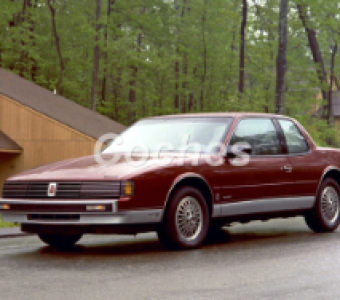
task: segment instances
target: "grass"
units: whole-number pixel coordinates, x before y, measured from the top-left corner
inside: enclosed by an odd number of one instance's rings
[[[15,224],[10,222],[4,222],[3,223],[2,218],[0,214],[0,228],[11,227],[15,227],[19,226]]]

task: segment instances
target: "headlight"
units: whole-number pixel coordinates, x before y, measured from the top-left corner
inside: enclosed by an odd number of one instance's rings
[[[123,196],[132,196],[134,193],[134,182],[132,181],[122,181],[121,190],[122,197]]]

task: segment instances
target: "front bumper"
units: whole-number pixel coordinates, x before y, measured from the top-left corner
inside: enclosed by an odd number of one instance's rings
[[[128,211],[118,211],[118,200],[89,199],[85,200],[74,200],[70,199],[60,200],[47,200],[7,199],[0,198],[0,205],[8,204],[10,208],[0,210],[3,221],[27,224],[39,224],[62,225],[100,225],[129,224],[158,223],[162,221],[163,209],[132,210]],[[107,209],[104,211],[86,211],[86,206],[97,206],[102,204]]]

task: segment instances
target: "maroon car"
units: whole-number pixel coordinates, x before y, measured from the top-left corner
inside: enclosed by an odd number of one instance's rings
[[[26,232],[37,233],[43,242],[56,247],[72,246],[86,233],[106,233],[133,234],[149,231],[156,231],[161,242],[169,248],[191,248],[200,246],[212,229],[237,221],[264,220],[275,217],[304,216],[308,227],[317,232],[334,231],[339,225],[340,151],[316,146],[304,128],[295,120],[284,116],[248,113],[216,113],[212,114],[194,114],[156,117],[144,119],[136,123],[111,142],[99,154],[59,162],[24,172],[10,178],[5,182],[0,203],[0,209],[4,221],[21,223],[21,229]]]

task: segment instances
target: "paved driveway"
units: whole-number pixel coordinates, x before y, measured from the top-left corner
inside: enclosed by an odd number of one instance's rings
[[[227,231],[216,236],[214,241],[197,250],[173,252],[165,250],[158,241],[155,234],[142,234],[135,236],[86,236],[74,250],[67,252],[59,252],[42,244],[35,236],[0,239],[0,295],[1,299],[142,299],[304,299],[340,299],[340,231],[329,234],[315,234],[308,229],[301,218],[284,220],[276,220],[263,223],[257,222],[231,227]]]

